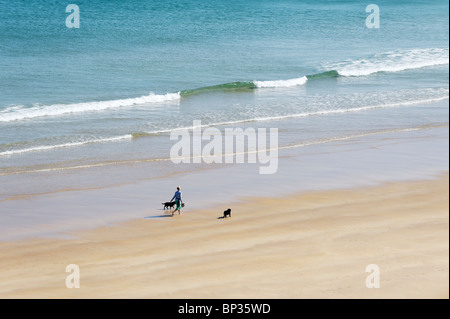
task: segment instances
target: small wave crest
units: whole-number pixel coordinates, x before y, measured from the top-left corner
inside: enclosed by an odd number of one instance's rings
[[[64,115],[68,114],[98,111],[115,108],[151,103],[158,103],[180,99],[180,93],[169,93],[162,95],[151,93],[148,95],[135,98],[112,100],[108,101],[88,102],[72,104],[68,104],[36,105],[32,107],[24,107],[12,106],[0,112],[0,122],[7,122],[27,119],[31,119],[39,117],[51,117]]]
[[[256,87],[261,88],[275,88],[288,87],[292,87],[296,86],[303,85],[307,82],[308,78],[305,76],[301,76],[303,77],[292,79],[286,80],[266,81],[255,81],[253,82]]]
[[[185,96],[195,95],[205,93],[220,91],[241,91],[250,90],[255,88],[255,86],[253,82],[248,82],[243,81],[245,82],[233,82],[215,85],[202,87],[193,89],[187,89],[180,92],[180,95],[184,97]]]
[[[243,91],[255,89],[260,88],[275,88],[292,87],[302,85],[306,83],[308,79],[307,76],[301,76],[303,77],[292,79],[284,80],[264,81],[260,81],[256,80],[254,81],[232,82],[210,86],[207,86],[194,89],[190,89],[184,90],[180,93],[182,97],[199,94],[219,91],[223,92],[232,91]]]
[[[0,156],[8,156],[26,153],[40,151],[45,151],[63,148],[82,146],[83,145],[97,143],[103,143],[114,142],[133,138],[131,134],[129,135],[125,135],[116,137],[106,138],[91,139],[83,141],[51,145],[43,145],[32,147],[26,148],[16,149],[0,152]]]
[[[326,64],[322,66],[326,69],[332,69],[337,71],[342,76],[365,76],[380,72],[397,72],[412,69],[416,69],[426,67],[449,64],[449,48],[429,48],[427,49],[397,50],[384,53],[379,53],[365,59],[347,60],[342,62]]]

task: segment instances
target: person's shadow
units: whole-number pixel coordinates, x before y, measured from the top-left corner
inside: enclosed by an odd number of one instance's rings
[[[173,217],[172,214],[163,214],[165,215],[149,216],[144,217],[144,219],[149,219],[160,218]]]

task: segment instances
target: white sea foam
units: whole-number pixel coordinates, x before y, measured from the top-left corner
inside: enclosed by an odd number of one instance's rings
[[[365,76],[379,72],[395,72],[432,66],[449,64],[449,48],[429,48],[427,49],[421,49],[399,50],[383,53],[379,53],[364,59],[349,60],[342,62],[325,64],[321,67],[328,70],[336,70],[341,76]]]
[[[10,150],[2,152],[0,152],[0,156],[7,156],[20,154],[39,151],[45,151],[57,149],[62,148],[75,147],[84,145],[88,144],[114,142],[133,138],[132,135],[124,135],[122,136],[107,138],[91,139],[83,141],[77,142],[66,143],[53,145],[43,145],[32,147],[27,148]]]
[[[261,88],[275,88],[288,87],[292,87],[296,86],[303,85],[307,82],[307,78],[308,77],[304,76],[303,77],[292,79],[287,80],[267,81],[255,81],[253,82],[256,87]]]
[[[12,106],[0,112],[0,122],[6,122],[50,116],[51,117],[69,114],[86,112],[99,111],[115,108],[151,103],[158,103],[167,101],[180,100],[180,93],[169,93],[162,95],[151,93],[148,95],[135,98],[113,100],[107,101],[90,102],[71,104],[58,104],[38,106],[28,107],[24,107]]]

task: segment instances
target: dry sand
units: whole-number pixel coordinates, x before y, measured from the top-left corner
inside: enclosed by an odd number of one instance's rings
[[[232,205],[232,218],[217,219],[228,204],[220,203],[217,208],[201,211],[187,211],[181,216],[142,219],[119,225],[77,233],[77,239],[42,239],[0,243],[0,298],[277,298],[449,298],[449,182],[448,173],[435,180],[395,183],[360,189],[315,192],[282,198],[246,198],[243,204]],[[80,288],[66,289],[67,264],[77,264],[80,269]],[[380,269],[380,288],[366,288],[366,267],[375,263]]]

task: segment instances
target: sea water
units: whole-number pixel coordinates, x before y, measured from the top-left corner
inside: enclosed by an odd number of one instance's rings
[[[66,23],[68,3],[57,1],[0,1],[0,200],[19,198],[24,195],[115,185],[143,179],[158,178],[187,170],[173,164],[169,157],[174,142],[169,139],[171,132],[192,126],[193,121],[200,121],[207,127],[278,128],[279,146],[306,145],[343,138],[377,133],[448,126],[449,71],[448,1],[376,1],[379,11],[379,28],[371,28],[366,10],[370,2],[358,1],[275,1],[271,0],[227,1],[215,0],[73,1],[79,8],[80,28],[69,28]]]

